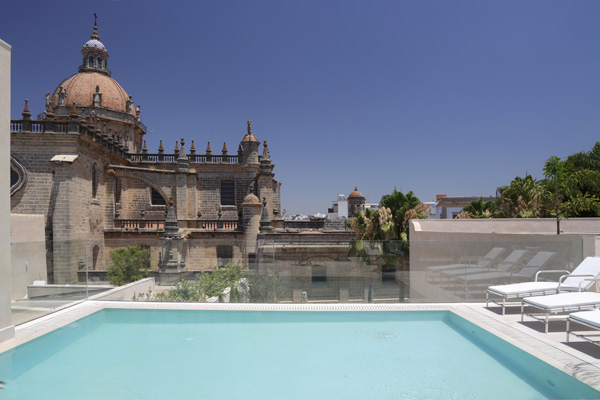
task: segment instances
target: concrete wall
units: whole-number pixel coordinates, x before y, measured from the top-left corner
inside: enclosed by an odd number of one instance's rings
[[[516,218],[518,219],[467,219],[445,220],[414,220],[410,221],[410,230],[411,240],[413,240],[412,232],[446,232],[451,233],[455,232],[466,233],[495,233],[518,234],[556,234],[556,219],[549,218],[543,219],[534,218],[526,219]],[[573,218],[569,219],[562,219],[560,223],[561,233],[569,233],[576,234],[580,233],[591,234],[600,234],[600,218]]]
[[[10,134],[10,93],[11,71],[11,46],[0,39],[0,165],[3,165],[0,169],[0,342],[7,340],[14,337],[14,327],[11,322],[11,283],[12,279],[11,268],[10,241]]]
[[[46,251],[45,232],[45,217],[42,215],[32,215],[10,214],[11,228],[11,253],[12,279],[11,300],[20,300],[27,296],[27,286],[33,284],[33,281],[47,281]]]

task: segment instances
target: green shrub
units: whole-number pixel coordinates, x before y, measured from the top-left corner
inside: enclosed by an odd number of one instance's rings
[[[230,302],[237,302],[241,301],[241,296],[237,288],[240,284],[240,280],[242,273],[242,267],[234,263],[230,263],[222,267],[217,267],[211,272],[205,272],[201,274],[199,278],[194,281],[188,281],[182,280],[176,283],[172,288],[165,292],[154,295],[150,288],[147,293],[140,293],[132,300],[143,301],[176,302],[200,302],[204,301],[209,297],[219,297],[219,301],[222,301],[223,292],[227,287],[231,287],[230,298]]]
[[[248,282],[247,289],[249,301],[255,303],[271,303],[284,296],[284,291],[279,278],[273,271],[269,270],[266,274],[262,275],[256,274],[252,274],[248,275],[247,282]]]
[[[139,245],[126,248],[111,250],[110,255],[113,265],[107,271],[109,281],[112,285],[119,286],[127,284],[147,277],[150,263],[150,250]]]

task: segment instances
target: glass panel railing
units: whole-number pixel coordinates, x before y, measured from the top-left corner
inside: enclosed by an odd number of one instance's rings
[[[159,239],[139,247],[132,253],[128,242],[112,239],[100,244],[92,240],[12,243],[12,322],[17,325],[88,299],[101,300],[138,301],[284,303],[394,303],[398,302],[431,303],[484,302],[487,286],[533,280],[538,270],[556,270],[556,274],[545,274],[541,278],[557,280],[564,270],[573,270],[586,255],[583,237],[574,235],[549,236],[544,238],[526,236],[500,240],[413,241],[409,244],[395,241],[368,241],[328,240],[316,233],[296,236],[292,239],[257,240],[252,247],[255,251],[247,255],[248,244],[242,240],[217,243],[211,242],[195,247],[183,240],[170,242]]]
[[[582,238],[577,236],[549,237],[543,240],[524,237],[510,240],[484,241],[420,241],[409,244],[394,241],[374,242],[326,241],[316,237],[300,240],[259,240],[256,245],[256,252],[249,258],[232,259],[229,267],[215,268],[213,258],[188,258],[182,271],[165,271],[155,266],[149,275],[155,278],[156,286],[142,289],[144,293],[136,292],[136,300],[171,301],[202,301],[292,303],[310,302],[321,303],[380,303],[393,302],[434,303],[484,302],[487,286],[535,280],[535,273],[541,270],[556,270],[555,274],[543,274],[542,279],[558,279],[564,270],[573,270],[584,258]],[[133,296],[122,296],[118,299],[129,299]]]
[[[516,240],[478,241],[422,241],[410,243],[410,256],[411,302],[482,302],[486,300],[486,293],[489,286],[530,281],[534,280],[537,272],[543,270],[553,270],[558,272],[541,274],[541,279],[557,280],[566,270],[571,271],[583,260],[582,238],[565,236],[563,237],[549,237],[545,240],[524,238]]]
[[[111,289],[107,282],[94,281],[88,278],[87,271],[92,260],[92,254],[90,250],[91,241],[83,240],[71,241],[44,241],[11,243],[11,263],[12,269],[11,292],[11,321],[13,325],[18,325],[76,304],[92,295]]]

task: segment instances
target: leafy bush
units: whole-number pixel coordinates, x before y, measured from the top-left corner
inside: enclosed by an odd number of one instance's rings
[[[201,274],[199,278],[194,281],[188,281],[182,280],[176,284],[166,292],[154,294],[150,288],[147,293],[140,293],[133,300],[142,301],[177,302],[201,302],[206,300],[206,298],[218,296],[222,302],[223,292],[227,287],[231,287],[230,296],[230,302],[237,302],[241,300],[241,295],[238,290],[242,273],[242,267],[234,263],[230,263],[223,267],[217,267],[211,272],[205,272]]]
[[[254,274],[248,276],[247,281],[247,291],[250,302],[265,303],[273,302],[275,299],[284,297],[284,291],[279,278],[273,271],[269,270],[266,274],[262,275]]]
[[[223,267],[217,267],[211,272],[202,274],[199,279],[199,284],[206,297],[210,297],[219,296],[220,301],[223,293],[223,292],[227,287],[231,287],[230,298],[231,303],[239,301],[239,292],[236,286],[237,286],[242,274],[242,267],[235,263],[231,262]]]
[[[189,282],[182,279],[181,281],[176,283],[173,288],[165,292],[154,294],[150,288],[149,288],[147,293],[141,293],[132,299],[135,301],[145,301],[168,302],[201,302],[205,300],[205,298],[198,281]]]
[[[147,276],[150,264],[150,250],[139,245],[126,248],[111,250],[110,255],[113,265],[107,271],[109,281],[112,285],[119,286],[134,282]]]

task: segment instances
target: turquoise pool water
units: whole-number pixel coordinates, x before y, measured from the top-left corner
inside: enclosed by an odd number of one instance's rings
[[[600,398],[600,393],[450,312],[424,311],[378,312],[286,312],[105,309],[0,355],[0,380],[6,381],[5,389],[0,391],[0,399],[368,399],[501,399]]]

